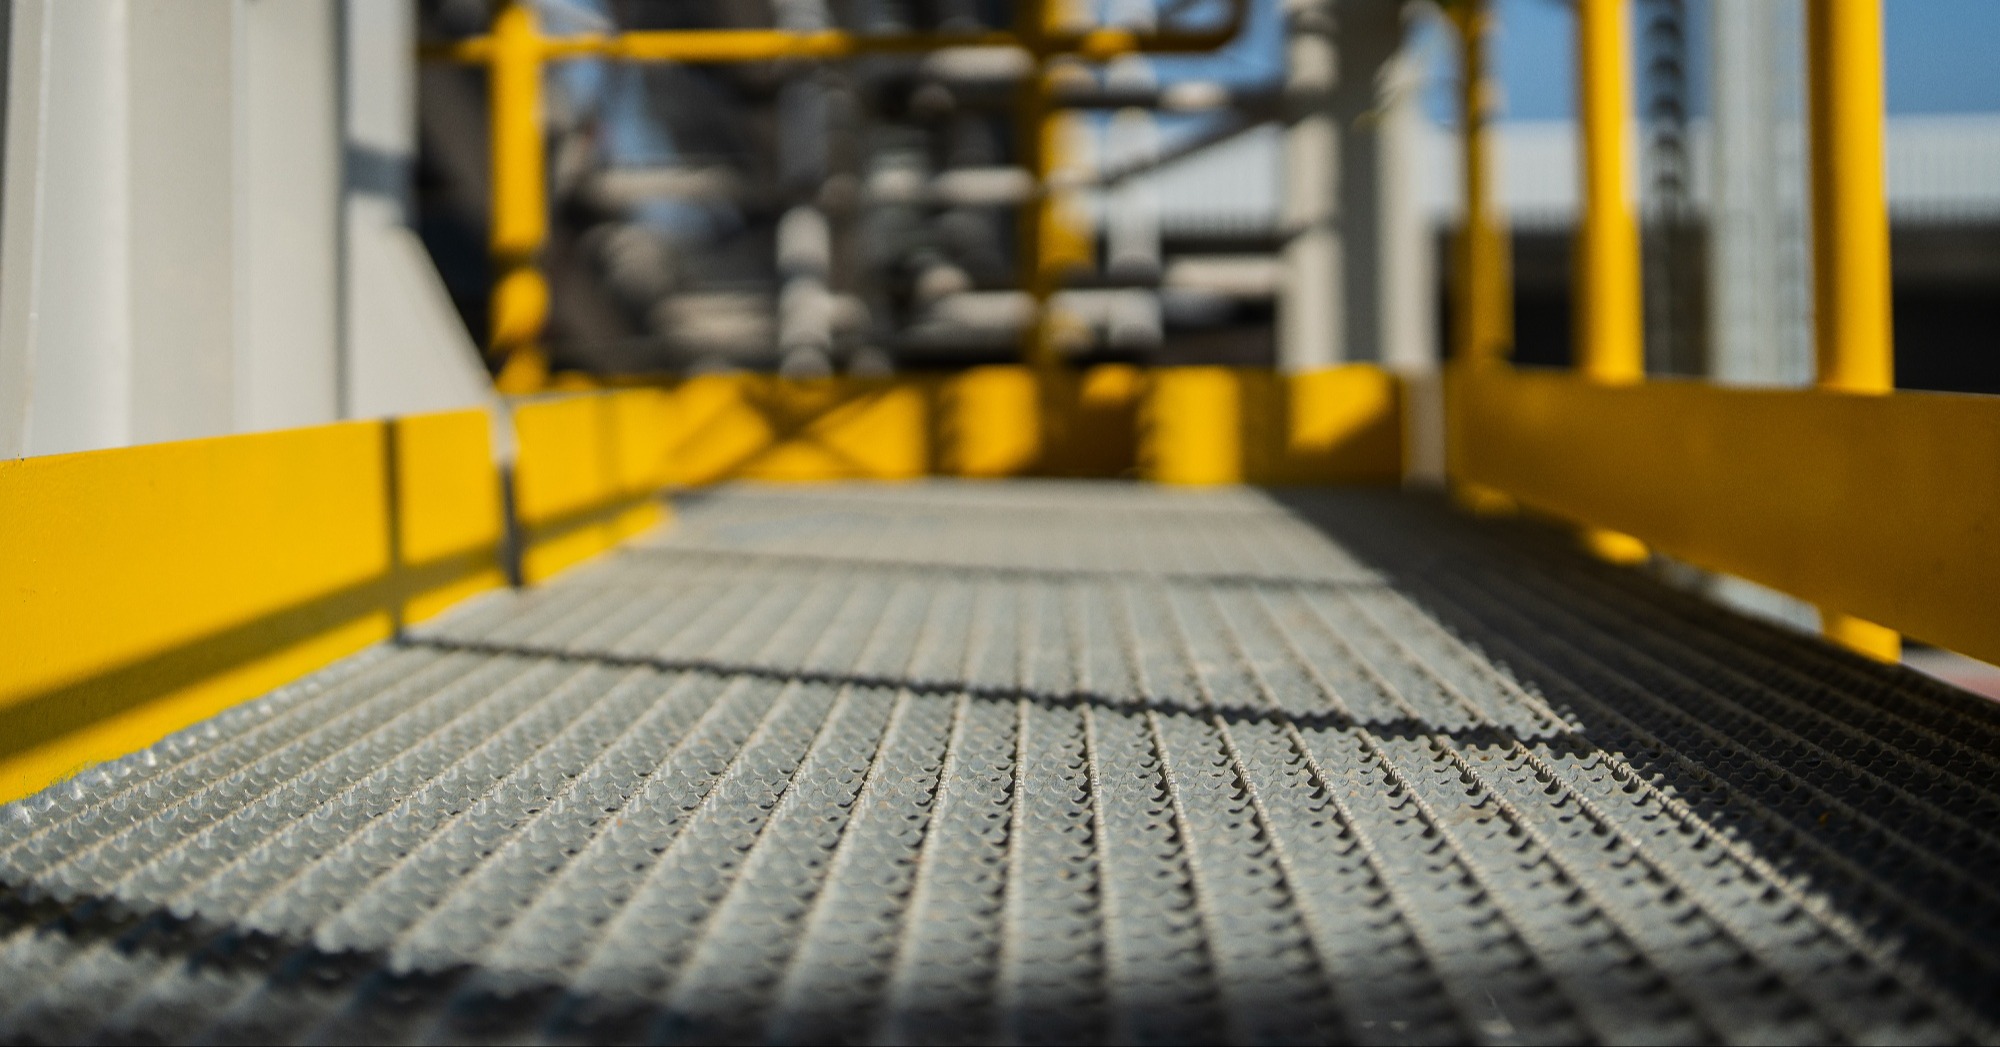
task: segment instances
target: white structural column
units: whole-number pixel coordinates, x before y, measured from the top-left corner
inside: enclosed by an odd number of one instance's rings
[[[1405,54],[1405,5],[1399,0],[1290,0],[1286,7],[1287,48],[1282,219],[1289,236],[1284,251],[1286,277],[1279,312],[1279,360],[1284,370],[1299,371],[1351,361],[1379,361],[1407,368],[1430,368],[1435,355],[1430,296],[1431,248],[1414,182],[1416,86],[1412,60]]]
[[[1106,270],[1110,276],[1158,279],[1164,271],[1158,201],[1155,190],[1147,180],[1133,178],[1114,186],[1103,201]],[[1115,349],[1147,350],[1158,347],[1164,339],[1164,316],[1159,291],[1136,288],[1111,292],[1103,323],[1105,343]],[[1154,112],[1137,106],[1117,110],[1106,123],[1101,153],[1105,168],[1118,170],[1150,163],[1159,154],[1160,136]],[[1147,56],[1128,55],[1108,65],[1103,74],[1107,88],[1147,90],[1157,87],[1157,77]],[[1153,9],[1150,3],[1130,1],[1111,5],[1109,23],[1143,33],[1156,29]]]
[[[1344,40],[1354,53],[1343,51],[1343,62],[1369,70],[1369,79],[1349,95],[1346,80],[1338,93],[1340,111],[1353,114],[1342,201],[1358,240],[1348,255],[1363,262],[1349,271],[1356,297],[1369,303],[1366,310],[1356,310],[1349,326],[1351,345],[1375,347],[1370,357],[1404,374],[1435,372],[1438,360],[1435,244],[1419,183],[1424,122],[1421,109],[1422,63],[1409,47],[1410,19],[1422,9],[1390,0],[1373,0],[1354,5],[1355,13],[1343,22]]]
[[[150,442],[214,435],[235,430],[237,351],[246,334],[239,304],[248,292],[237,235],[240,224],[239,183],[245,179],[237,148],[240,88],[238,4],[232,0],[131,0],[130,11],[131,225],[133,363],[132,440]]]
[[[1411,19],[1423,16],[1424,8],[1379,0],[1360,9],[1348,28],[1357,35],[1355,47],[1371,60],[1381,55],[1367,100],[1373,104],[1359,119],[1364,126],[1349,151],[1356,173],[1349,179],[1348,208],[1366,227],[1373,246],[1362,265],[1350,271],[1355,299],[1371,302],[1371,312],[1356,311],[1350,327],[1351,345],[1375,345],[1375,359],[1403,378],[1405,393],[1405,478],[1413,486],[1435,486],[1445,483],[1445,424],[1437,323],[1437,252],[1430,221],[1419,186],[1425,120],[1421,112],[1422,63],[1411,47]],[[1359,185],[1363,177],[1369,181],[1374,209],[1368,212]]]
[[[337,0],[251,0],[242,10],[241,172],[244,179],[238,261],[242,271],[243,315],[235,385],[236,429],[261,429],[323,423],[340,416],[341,181],[340,6]]]
[[[1709,274],[1710,369],[1714,378],[1731,384],[1801,386],[1811,383],[1814,371],[1803,69],[1803,9],[1799,0],[1763,0],[1757,3],[1710,5],[1713,63],[1713,134]]]
[[[1278,354],[1280,368],[1297,372],[1331,365],[1347,357],[1341,322],[1345,311],[1342,248],[1338,219],[1339,212],[1342,130],[1332,102],[1339,71],[1334,33],[1335,0],[1285,0],[1286,48],[1281,222],[1288,236],[1283,249],[1284,282],[1278,305]]]
[[[131,439],[132,344],[129,307],[126,27],[127,8],[123,0],[19,0],[12,7],[8,58],[7,133],[0,255],[0,457],[57,453],[124,444]]]
[[[342,416],[364,417],[432,411],[481,404],[493,398],[491,383],[480,353],[450,301],[449,294],[419,238],[410,230],[412,183],[417,145],[415,44],[416,22],[413,0],[346,0],[342,3],[344,136],[341,161],[343,230],[341,344],[338,391]]]
[[[1712,188],[1707,261],[1710,377],[1722,383],[1750,386],[1803,387],[1814,377],[1811,257],[1806,154],[1803,12],[1802,0],[1761,0],[1755,3],[1708,4],[1711,49],[1712,147],[1709,159]],[[1805,601],[1731,576],[1708,573],[1696,583],[1710,597],[1741,611],[1808,631],[1818,629],[1819,610]]]

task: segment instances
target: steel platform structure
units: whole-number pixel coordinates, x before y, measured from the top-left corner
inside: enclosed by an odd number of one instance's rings
[[[1994,1041],[2000,1019],[2000,709],[1905,670],[1872,663],[1579,556],[1552,531],[1468,521],[1421,497],[1365,492],[1176,491],[1127,484],[1044,482],[724,488],[678,496],[674,525],[534,590],[491,594],[362,654],[0,811],[0,1039],[21,1041],[1754,1042]]]

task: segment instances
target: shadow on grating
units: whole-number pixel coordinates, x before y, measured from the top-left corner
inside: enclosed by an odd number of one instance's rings
[[[2000,804],[1993,708],[1913,673],[1869,664],[1579,557],[1545,529],[1466,523],[1425,499],[1368,493],[1175,493],[1111,484],[924,485],[890,488],[720,490],[684,506],[674,532],[534,592],[499,596],[0,813],[0,1036],[17,1041],[659,1042],[1150,1041],[1445,1042],[1992,1041],[2000,996],[2000,892],[1990,885]]]

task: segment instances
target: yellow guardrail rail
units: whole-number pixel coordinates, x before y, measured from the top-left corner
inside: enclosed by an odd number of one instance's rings
[[[0,462],[0,627],[8,654],[0,663],[0,799],[14,798],[97,760],[133,749],[371,643],[473,592],[503,583],[501,502],[484,413],[473,411]]]
[[[0,462],[0,626],[9,648],[0,665],[0,802],[25,794],[93,763],[127,752],[379,641],[471,595],[506,584],[510,572],[539,581],[661,520],[665,430],[659,393],[637,390],[532,400],[511,408],[517,457],[510,471],[495,463],[488,412],[472,410]]]
[[[1137,479],[1172,484],[1395,484],[1405,472],[1402,387],[1394,375],[1365,364],[1287,375],[1267,369],[1220,367],[1139,368],[1121,365],[1053,372],[1021,365],[979,367],[947,374],[793,381],[760,374],[715,374],[661,382],[627,393],[647,396],[663,426],[658,435],[664,482],[680,487],[736,480],[776,482],[1040,476]]]
[[[1980,444],[1993,438],[2000,400],[1892,393],[1887,214],[1884,191],[1881,0],[1818,0],[1806,5],[1818,382],[1811,391],[1751,392],[1684,382],[1643,381],[1636,226],[1627,192],[1629,106],[1625,0],[1581,0],[1577,3],[1583,204],[1576,255],[1574,372],[1518,374],[1504,362],[1506,276],[1481,145],[1485,0],[1462,0],[1452,10],[1467,54],[1466,228],[1459,251],[1457,358],[1448,376],[1449,469],[1462,498],[1478,506],[1520,501],[1577,520],[1590,547],[1614,561],[1643,558],[1646,546],[1818,601],[1828,637],[1878,659],[1899,655],[1898,629],[1983,658],[2000,659],[2000,636],[1977,596],[1991,590],[1989,541],[2000,508]]]
[[[662,521],[664,512],[658,493],[668,481],[666,450],[662,441],[667,419],[661,396],[643,389],[598,395],[546,397],[518,403],[511,410],[517,448],[514,469],[514,522],[520,539],[520,578],[526,583],[540,582]]]
[[[1703,567],[1735,574],[1985,660],[2000,661],[2000,618],[1991,610],[2000,586],[2000,490],[2000,397],[1927,393],[1860,395],[1829,391],[1732,389],[1679,380],[1615,386],[1584,382],[1557,372],[1470,367],[1457,369],[1449,381],[1452,462],[1455,473],[1541,509],[1634,535],[1661,551]]]

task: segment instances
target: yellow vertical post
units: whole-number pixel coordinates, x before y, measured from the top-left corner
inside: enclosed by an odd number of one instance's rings
[[[1511,263],[1507,233],[1493,202],[1489,127],[1498,91],[1487,69],[1486,42],[1493,18],[1487,0],[1467,0],[1448,9],[1462,43],[1461,133],[1464,225],[1454,245],[1453,314],[1455,355],[1468,362],[1503,360],[1512,347]]]
[[[1574,365],[1586,381],[1628,385],[1644,378],[1638,222],[1628,195],[1631,174],[1630,71],[1626,0],[1577,0],[1578,97],[1582,206],[1573,260]],[[1602,528],[1584,527],[1581,536],[1586,550],[1613,563],[1639,563],[1648,557],[1644,544],[1632,536]]]
[[[548,283],[538,266],[538,255],[547,237],[547,205],[542,109],[542,42],[533,6],[526,0],[503,0],[494,20],[489,64],[492,173],[490,248],[495,279],[490,306],[490,351],[499,364],[497,383],[503,393],[531,392],[545,384],[548,368],[541,340],[549,309]]]
[[[1055,365],[1062,320],[1049,305],[1066,273],[1091,261],[1095,246],[1079,225],[1074,191],[1060,185],[1074,158],[1071,140],[1077,132],[1079,117],[1054,103],[1054,94],[1064,78],[1085,75],[1069,63],[1051,60],[1050,40],[1068,27],[1074,5],[1070,0],[1030,0],[1020,6],[1017,31],[1035,51],[1036,69],[1023,87],[1018,134],[1024,161],[1036,178],[1037,194],[1023,210],[1019,242],[1019,267],[1023,287],[1034,299],[1036,313],[1024,339],[1024,356],[1031,365],[1045,370]]]
[[[1015,139],[1019,162],[1035,177],[1036,194],[1017,212],[1016,267],[1020,288],[1035,297],[1035,314],[1022,338],[1023,359],[1039,368],[1052,357],[1045,334],[1045,296],[1038,288],[1042,266],[1043,214],[1048,207],[1050,162],[1045,124],[1052,111],[1046,54],[1040,45],[1047,18],[1044,0],[1023,0],[1015,7],[1015,34],[1029,45],[1034,55],[1034,68],[1018,89],[1015,119]]]
[[[1890,267],[1883,128],[1885,110],[1880,0],[1814,0],[1806,5],[1814,275],[1816,383],[1820,389],[1863,394],[1886,394],[1893,389]],[[1900,658],[1901,640],[1896,631],[1837,611],[1822,609],[1822,630],[1829,639],[1869,657],[1892,663]]]
[[[1486,48],[1494,19],[1489,0],[1459,0],[1445,8],[1459,37],[1461,48],[1460,113],[1463,225],[1451,246],[1452,352],[1461,366],[1485,366],[1504,362],[1511,353],[1513,340],[1511,257],[1507,231],[1494,203],[1490,125],[1498,102],[1498,88],[1490,74]],[[1454,477],[1451,489],[1455,499],[1466,509],[1481,515],[1507,514],[1517,507],[1506,493]],[[1456,460],[1456,452],[1448,452],[1448,462]],[[1455,434],[1447,430],[1448,447]]]
[[[1885,189],[1883,68],[1880,0],[1816,0],[1806,6],[1808,51],[1817,382],[1819,388],[1861,393],[1887,393],[1893,386],[1889,251]]]
[[[1641,284],[1637,219],[1628,196],[1631,173],[1629,54],[1626,0],[1577,0],[1579,90],[1578,101],[1582,159],[1582,214],[1574,253],[1573,288],[1575,314],[1574,351],[1576,368],[1590,381],[1619,384],[1639,381],[1643,375]]]

